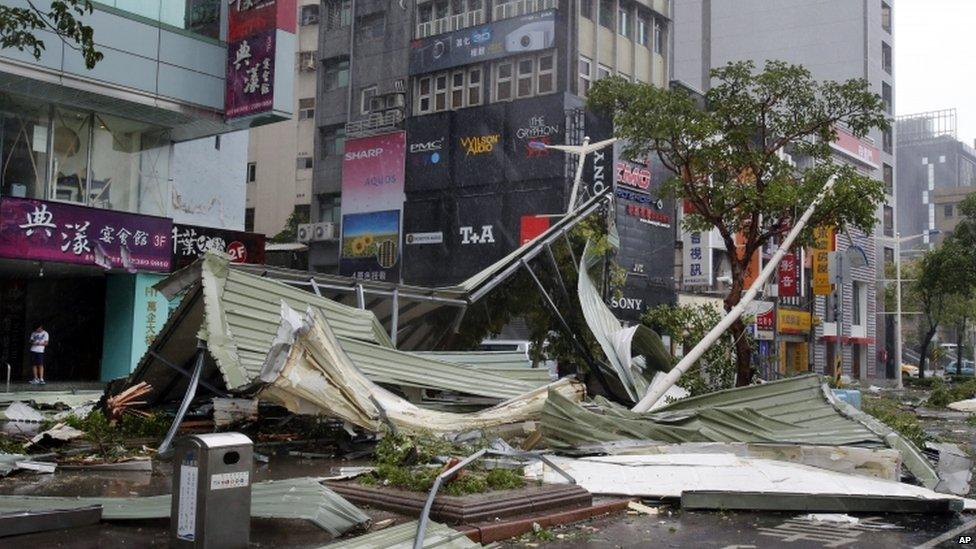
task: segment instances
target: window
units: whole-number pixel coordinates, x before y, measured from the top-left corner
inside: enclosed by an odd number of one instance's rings
[[[944,206],[944,217],[948,219],[953,217],[953,205],[951,204],[947,204],[945,205]]]
[[[483,84],[482,69],[479,65],[468,69],[451,71],[420,77],[415,82],[415,106],[414,110],[416,114],[423,114],[448,110],[454,110],[481,104]]]
[[[345,136],[345,129],[343,125],[339,125],[321,128],[322,142],[322,158],[344,154]]]
[[[885,107],[885,111],[889,114],[893,114],[892,103],[892,89],[890,85],[886,82],[882,82],[882,97]]]
[[[418,78],[417,83],[417,92],[416,90],[417,103],[416,110],[418,114],[422,114],[432,112],[432,77],[428,76],[424,77]]]
[[[885,264],[894,264],[895,259],[894,256],[894,249],[889,247],[885,247],[883,251],[883,256]]]
[[[327,18],[327,29],[333,30],[348,26],[351,21],[351,0],[326,0]]]
[[[300,19],[300,25],[304,26],[317,25],[319,21],[319,4],[309,4],[301,6]]]
[[[341,220],[341,195],[337,194],[324,194],[318,196],[319,216],[318,218],[319,222],[326,222],[339,223]]]
[[[371,110],[371,100],[377,93],[377,85],[372,85],[361,88],[360,95],[360,110],[362,115],[368,114]]]
[[[451,77],[450,108],[453,110],[464,108],[466,93],[466,74],[464,70],[452,72]]]
[[[886,32],[891,33],[892,27],[892,9],[890,5],[886,2],[882,2],[881,7],[881,26]]]
[[[580,96],[586,96],[591,85],[591,81],[592,61],[585,57],[581,56],[579,60],[579,75],[578,92]]]
[[[298,66],[300,71],[309,72],[314,72],[316,69],[316,51],[300,51],[298,54]]]
[[[885,236],[890,237],[894,236],[894,228],[893,207],[885,205],[883,208],[883,231]]]
[[[864,325],[866,314],[867,305],[865,283],[855,281],[852,285],[853,294],[852,301],[852,325],[856,326],[860,326]]]
[[[314,119],[314,114],[315,98],[303,98],[299,100],[299,113],[298,120],[307,120]]]
[[[893,145],[892,132],[890,128],[889,128],[882,131],[882,145],[883,151],[891,155],[893,151]]]
[[[254,232],[254,226],[255,208],[246,208],[244,218],[244,230],[247,232]]]
[[[505,101],[512,99],[512,88],[513,66],[511,62],[503,62],[495,65],[495,90],[494,101]]]
[[[630,37],[630,32],[629,7],[625,4],[621,3],[617,13],[617,33],[625,37]]]
[[[256,181],[256,162],[247,162],[246,179],[246,183],[252,183]]]
[[[435,75],[434,80],[434,111],[441,111],[446,110],[447,106],[448,73]]]
[[[538,56],[538,80],[536,93],[539,95],[555,92],[555,72],[554,53],[549,53]]]
[[[592,20],[593,16],[593,0],[580,0],[580,13],[582,17]]]
[[[612,69],[601,64],[599,64],[597,68],[597,80],[599,80],[611,76],[613,72]]]
[[[892,75],[892,49],[890,45],[882,41],[882,67],[885,72]]]
[[[517,69],[518,73],[517,78],[516,95],[518,98],[531,97],[533,94],[533,82],[535,74],[535,63],[533,58],[519,60],[517,64]]]
[[[647,17],[643,15],[639,15],[637,19],[637,42],[644,46],[648,46],[648,39],[649,21]]]
[[[470,106],[481,105],[482,89],[482,69],[479,67],[474,67],[468,70],[468,94],[467,105]]]
[[[664,26],[659,19],[655,19],[654,24],[654,52],[658,54],[663,54],[665,47],[664,48],[665,40],[665,31]]]
[[[313,158],[306,156],[298,157],[296,162],[296,166],[298,170],[307,169],[312,169],[313,165]]]
[[[883,179],[885,191],[887,195],[893,195],[893,167],[887,164],[883,164]]]
[[[324,62],[325,68],[323,77],[325,90],[330,91],[347,86],[349,82],[349,62],[348,58],[333,58]]]
[[[599,0],[599,24],[604,27],[612,31],[614,28],[614,0]]]

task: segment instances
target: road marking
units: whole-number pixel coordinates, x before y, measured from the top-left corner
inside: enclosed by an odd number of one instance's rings
[[[930,549],[945,541],[949,540],[968,530],[976,528],[976,520],[972,520],[952,530],[946,532],[937,537],[915,547],[915,549]]]
[[[811,520],[797,518],[788,520],[778,526],[770,528],[758,528],[759,534],[777,538],[784,543],[791,543],[799,541],[809,541],[822,543],[824,547],[834,548],[854,543],[865,532],[894,529],[898,527],[882,522],[881,517],[870,517],[859,520],[858,524],[840,525],[833,523],[816,522]]]

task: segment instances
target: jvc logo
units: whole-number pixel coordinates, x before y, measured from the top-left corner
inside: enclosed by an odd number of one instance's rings
[[[461,244],[465,245],[472,244],[477,244],[496,243],[493,234],[493,225],[482,225],[480,234],[475,231],[474,227],[468,226],[459,227],[459,233],[462,239]]]

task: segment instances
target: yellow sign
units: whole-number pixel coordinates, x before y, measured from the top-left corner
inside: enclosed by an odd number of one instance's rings
[[[814,229],[814,246],[811,255],[812,283],[813,291],[814,295],[829,295],[833,289],[830,280],[828,266],[828,253],[833,250],[834,244],[834,232],[832,227],[818,227]]]
[[[779,308],[777,318],[777,326],[780,333],[806,333],[810,331],[811,327],[811,316],[809,312],[791,309]]]

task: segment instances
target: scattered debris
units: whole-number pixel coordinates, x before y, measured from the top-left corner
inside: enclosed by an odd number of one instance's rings
[[[21,422],[42,422],[46,419],[43,414],[27,404],[20,401],[14,401],[0,414],[0,419],[4,419],[8,421]]]
[[[213,417],[215,426],[220,428],[245,421],[256,421],[258,417],[258,399],[228,398],[215,397],[213,400]]]
[[[812,522],[829,523],[841,525],[859,525],[860,519],[846,514],[828,513],[811,513],[798,518]]]
[[[58,464],[47,462],[34,461],[28,460],[16,461],[16,468],[32,471],[39,473],[49,474],[54,473]]]
[[[376,467],[368,466],[351,466],[347,467],[332,468],[330,476],[323,477],[323,480],[342,480],[355,478],[365,474],[370,473],[376,470]]]
[[[80,470],[103,471],[128,472],[152,472],[152,461],[148,458],[134,458],[126,461],[103,463],[95,463],[75,462],[61,465],[61,470]]]
[[[139,415],[148,415],[147,412],[137,409],[136,406],[143,406],[148,403],[144,400],[138,400],[145,397],[152,392],[152,388],[147,382],[142,382],[127,388],[117,395],[106,398],[105,408],[108,416],[111,420],[120,420],[126,412]]]
[[[97,505],[64,510],[47,510],[30,512],[0,513],[0,536],[12,536],[92,525],[99,523],[102,517],[102,508]]]
[[[58,423],[49,429],[38,434],[32,438],[26,446],[29,447],[34,446],[38,446],[50,447],[63,444],[72,440],[86,436],[84,432],[80,430],[70,426],[65,423]]]
[[[366,534],[352,539],[326,546],[330,548],[355,549],[373,549],[377,548],[392,549],[412,549],[417,535],[418,521],[411,521],[402,524]],[[437,522],[428,521],[422,546],[428,548],[435,547],[445,549],[457,549],[478,548],[482,546],[469,540],[464,534]]]
[[[945,443],[927,442],[926,448],[938,452],[937,470],[939,474],[940,482],[936,490],[942,492],[965,496],[970,493],[970,483],[972,476],[973,460],[957,444]]]
[[[955,410],[965,412],[976,413],[976,398],[971,399],[953,402],[947,405],[949,408]]]
[[[651,507],[635,501],[628,502],[627,508],[631,511],[641,514],[650,515],[659,515],[659,508]]]

